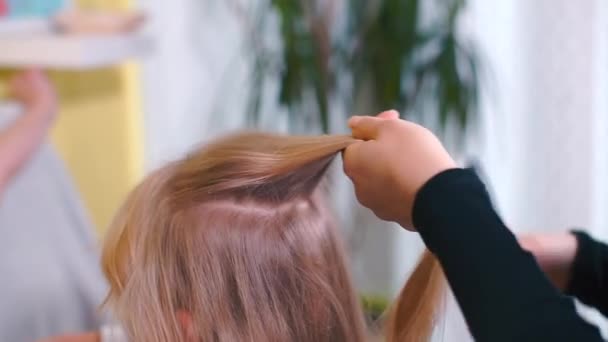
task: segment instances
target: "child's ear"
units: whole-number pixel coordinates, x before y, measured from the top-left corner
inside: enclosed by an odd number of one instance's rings
[[[192,320],[192,315],[188,311],[182,310],[178,310],[176,314],[177,318],[179,324],[186,341],[191,342],[196,342],[196,337]]]

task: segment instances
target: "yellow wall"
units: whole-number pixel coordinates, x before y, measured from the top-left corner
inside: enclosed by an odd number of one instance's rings
[[[61,100],[61,114],[53,132],[53,140],[71,172],[95,223],[100,233],[108,225],[114,212],[126,194],[142,175],[142,124],[138,78],[138,71],[135,65],[126,64],[121,66],[91,72],[71,73],[54,73],[52,78],[58,86]],[[84,7],[123,8],[128,7],[128,0],[82,0],[78,3]]]
[[[132,0],[76,0],[76,2],[81,8],[106,9],[127,9],[131,6]]]

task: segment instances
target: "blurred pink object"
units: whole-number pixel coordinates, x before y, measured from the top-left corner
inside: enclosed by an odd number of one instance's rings
[[[62,32],[69,34],[98,34],[102,35],[107,34],[130,33],[138,30],[145,22],[146,18],[144,13],[139,11],[123,12],[111,12],[91,11],[72,9],[60,13],[54,17],[55,26]]]
[[[8,14],[8,9],[7,4],[5,0],[0,0],[0,17],[5,16]]]

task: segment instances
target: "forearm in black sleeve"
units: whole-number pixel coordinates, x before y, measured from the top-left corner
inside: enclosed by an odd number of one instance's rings
[[[566,289],[566,293],[576,297],[583,303],[598,309],[604,316],[608,316],[608,283],[606,277],[608,269],[608,246],[593,239],[586,233],[579,231],[572,232],[576,237],[578,244],[576,255],[571,270],[570,280]]]
[[[461,308],[473,337],[478,341],[532,341],[536,342],[551,341],[602,341],[598,329],[584,321],[577,314],[572,300],[558,292],[540,270],[533,256],[521,249],[514,236],[505,226],[493,208],[485,187],[473,171],[454,169],[443,172],[431,179],[418,193],[414,206],[413,220],[427,246],[439,259],[450,285]]]

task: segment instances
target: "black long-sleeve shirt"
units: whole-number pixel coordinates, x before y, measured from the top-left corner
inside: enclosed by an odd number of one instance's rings
[[[525,341],[544,342],[603,341],[598,329],[578,316],[572,298],[562,294],[553,286],[540,269],[532,255],[521,248],[513,234],[508,230],[495,211],[484,185],[472,171],[460,169],[452,169],[433,177],[419,192],[414,203],[413,216],[414,223],[427,246],[439,259],[471,332],[476,341]],[[573,282],[575,289],[578,283]]]

